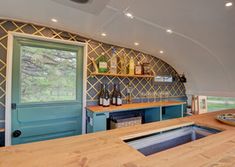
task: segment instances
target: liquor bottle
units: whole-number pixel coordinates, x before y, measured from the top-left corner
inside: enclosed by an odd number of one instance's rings
[[[103,102],[103,107],[109,107],[110,105],[110,98],[108,90],[108,88],[107,84],[105,84],[105,88]]]
[[[142,66],[139,61],[135,67],[135,75],[142,75]]]
[[[121,106],[122,104],[122,96],[120,90],[120,86],[118,83],[116,90],[116,106]]]
[[[130,58],[129,67],[129,75],[134,75],[134,69],[135,65],[134,62],[134,58],[132,57]]]
[[[112,99],[111,97],[112,101],[112,105],[116,105],[117,98],[116,100],[117,92],[117,86],[118,85],[114,84],[114,90],[113,88]]]
[[[104,54],[103,52],[102,55],[99,57],[98,62],[98,72],[101,73],[106,73],[108,70],[107,59],[105,55]]]
[[[121,73],[122,74],[127,74],[127,64],[126,55],[124,51],[122,51],[122,55],[120,57]]]
[[[143,64],[143,74],[146,75],[151,75],[151,68],[150,63],[146,62],[144,63]]]
[[[104,96],[105,86],[104,84],[101,84],[101,90],[99,96],[98,104],[101,106],[103,106],[103,100]]]
[[[117,74],[117,57],[116,52],[114,47],[112,50],[112,56],[110,62],[110,73],[113,74]]]

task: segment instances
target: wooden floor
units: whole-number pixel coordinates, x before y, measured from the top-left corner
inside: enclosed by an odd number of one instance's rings
[[[231,167],[235,167],[235,127],[226,125],[216,121],[214,117],[218,114],[218,113],[212,113],[189,117],[153,123],[124,128],[103,132],[59,139],[28,144],[6,147],[0,149],[0,167],[153,167]],[[122,139],[152,132],[167,128],[170,126],[178,126],[181,124],[187,124],[191,122],[224,130],[223,132],[206,137],[156,154],[146,157],[123,142]],[[235,113],[235,110],[228,110],[219,113],[226,113],[230,112]]]

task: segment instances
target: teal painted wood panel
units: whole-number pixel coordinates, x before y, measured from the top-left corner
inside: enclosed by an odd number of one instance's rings
[[[162,115],[162,118],[163,120],[170,119],[183,117],[183,112],[182,105],[177,105],[173,106],[170,106],[162,107],[162,113],[166,113]]]
[[[145,110],[144,119],[144,123],[148,123],[158,121],[160,121],[160,113],[161,115],[160,111],[160,107],[155,108],[147,109]]]
[[[18,137],[12,137],[12,144],[18,144],[37,141],[45,140],[74,135],[78,135],[82,133],[82,101],[83,79],[83,48],[78,46],[60,44],[56,43],[34,40],[23,38],[18,38],[18,37],[14,39],[13,62],[12,90],[12,102],[16,104],[16,108],[12,110],[12,133],[16,130],[20,130],[22,134]],[[20,53],[20,49],[22,45],[55,49],[58,49],[70,51],[76,51],[76,61],[77,59],[76,68],[76,99],[72,101],[44,102],[34,103],[21,103],[20,97],[21,75],[20,62],[21,64]]]
[[[97,113],[93,119],[94,123],[93,132],[103,131],[107,129],[107,120],[108,116],[107,113]]]
[[[81,111],[82,109],[82,105],[76,104],[69,104],[68,102],[68,104],[60,106],[57,106],[55,103],[55,106],[45,106],[39,107],[41,106],[34,107],[30,107],[26,106],[21,108],[22,107],[18,107],[17,111],[18,115],[18,120],[22,123],[32,122],[37,121],[44,121],[48,120],[65,118],[80,117],[82,116],[82,113],[77,111]]]
[[[101,131],[107,130],[107,118],[109,118],[109,113],[94,113],[88,110],[87,111],[87,133],[91,133]]]

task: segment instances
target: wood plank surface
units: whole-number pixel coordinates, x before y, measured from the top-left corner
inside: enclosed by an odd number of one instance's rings
[[[118,74],[104,73],[97,73],[93,72],[95,73],[91,73],[91,75],[96,76],[96,75],[101,76],[105,76],[120,77],[126,77],[141,78],[153,78],[156,76],[152,75],[137,75],[123,74]]]
[[[95,133],[45,141],[0,148],[0,167],[200,167],[235,167],[235,127],[227,125],[215,120],[215,116],[220,113],[235,113],[235,110],[227,110],[224,111],[188,117],[140,125]],[[122,140],[122,138],[130,137],[132,135],[151,132],[161,129],[183,125],[191,124],[194,123],[211,127],[223,130],[223,132],[216,134],[167,150],[146,157],[136,150],[126,144]]]
[[[98,112],[96,113],[103,112],[114,112],[130,110],[139,109],[144,109],[157,107],[166,106],[172,106],[177,105],[186,104],[186,102],[174,101],[160,101],[158,102],[141,103],[140,103],[123,104],[122,106],[115,106],[111,105],[110,107],[94,106],[91,106],[87,107],[88,110],[92,112]]]

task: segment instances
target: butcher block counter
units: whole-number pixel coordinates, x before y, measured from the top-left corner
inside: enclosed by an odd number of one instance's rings
[[[226,110],[223,111],[194,116],[175,119],[151,123],[113,130],[105,131],[83,135],[33,143],[6,147],[0,149],[0,166],[3,167],[153,167],[200,167],[235,167],[235,127],[223,124],[215,120],[215,115],[222,113],[235,113],[235,110]],[[180,125],[190,124],[191,123],[195,123],[201,125],[223,130],[222,132],[170,149],[146,157],[136,150],[124,143],[122,139],[127,139],[133,136],[138,136],[142,134],[148,134]]]
[[[164,106],[164,107],[168,106],[172,106],[186,104],[186,102],[174,101],[158,101],[158,102],[140,103],[123,104],[122,106],[112,106],[112,105],[109,107],[95,106],[91,106],[87,107],[88,110],[96,113],[105,112],[111,112],[124,111],[138,109],[145,109],[149,108],[160,107]]]

